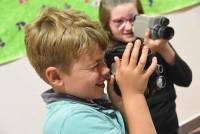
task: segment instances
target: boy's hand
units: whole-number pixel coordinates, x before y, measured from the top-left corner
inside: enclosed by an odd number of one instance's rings
[[[111,75],[111,79],[108,81],[108,85],[107,92],[110,99],[113,105],[122,113],[124,113],[123,105],[121,96],[117,95],[114,90],[114,81],[115,79],[113,75]]]
[[[150,75],[153,73],[157,65],[157,60],[155,57],[152,59],[152,63],[145,71],[144,68],[147,60],[148,50],[147,46],[144,46],[142,52],[142,53],[138,63],[138,59],[139,51],[141,45],[141,41],[139,40],[137,40],[134,45],[134,48],[132,43],[128,43],[124,52],[121,60],[117,57],[115,57],[115,67],[116,69],[115,78],[120,88],[122,94],[122,98],[124,96],[136,94],[144,94]]]
[[[129,43],[126,47],[121,60],[117,57],[115,57],[115,67],[116,71],[115,74],[115,78],[120,88],[121,94],[122,94],[122,98],[117,98],[116,94],[112,91],[114,90],[109,90],[111,97],[113,97],[112,100],[117,102],[119,103],[116,103],[121,105],[121,109],[119,109],[122,113],[127,124],[129,133],[131,134],[136,133],[142,133],[155,134],[156,132],[155,128],[153,124],[149,110],[144,96],[144,92],[145,90],[150,76],[154,71],[157,65],[157,59],[154,57],[151,64],[148,68],[144,70],[145,65],[147,60],[148,50],[147,46],[143,47],[142,53],[138,61],[139,50],[141,45],[141,41],[137,40],[134,45],[134,48],[132,43]],[[111,79],[110,83],[112,83],[113,79]],[[113,88],[112,85],[111,88]]]

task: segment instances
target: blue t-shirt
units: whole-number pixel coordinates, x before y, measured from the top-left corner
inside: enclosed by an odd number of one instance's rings
[[[44,134],[125,134],[125,129],[124,122],[121,115],[118,111],[111,109],[103,109],[96,107],[91,106],[84,104],[71,100],[63,100],[54,102],[48,104],[48,111],[45,123],[44,130]]]

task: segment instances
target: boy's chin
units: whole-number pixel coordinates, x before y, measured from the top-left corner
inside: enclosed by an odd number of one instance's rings
[[[105,95],[105,93],[103,92],[99,93],[95,98],[96,99],[102,99]]]

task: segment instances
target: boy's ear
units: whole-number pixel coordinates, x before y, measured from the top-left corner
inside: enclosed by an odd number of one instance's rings
[[[50,84],[54,87],[58,89],[64,89],[64,83],[61,76],[60,77],[60,72],[59,74],[60,70],[58,68],[54,67],[48,67],[45,72],[46,77]]]

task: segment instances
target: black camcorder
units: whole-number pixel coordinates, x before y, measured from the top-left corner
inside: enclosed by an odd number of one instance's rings
[[[132,21],[134,36],[142,40],[146,29],[149,28],[150,32],[150,38],[155,39],[153,40],[162,38],[168,40],[172,39],[174,35],[174,30],[172,27],[168,26],[169,22],[169,19],[165,17],[161,16],[157,17],[153,17],[143,16],[138,15],[133,17],[133,23]],[[107,65],[110,69],[111,70],[111,74],[114,74],[115,73],[114,62],[114,57],[117,56],[120,58],[121,58],[125,49],[126,44],[121,42],[119,42],[115,47],[111,49],[106,51],[105,57],[105,61]],[[155,72],[154,72],[150,78],[148,83],[148,87],[149,87],[152,89],[160,90],[165,87],[166,82],[165,77],[162,76],[162,66],[158,65],[158,67]],[[146,64],[144,69],[148,68],[150,66],[152,59],[154,55],[152,54],[150,50],[149,50]],[[115,91],[117,95],[121,96],[121,93],[116,81],[114,81],[114,91]],[[146,89],[145,95],[148,96],[152,91],[151,92],[149,88],[147,91]],[[139,53],[138,60],[140,57],[142,49],[142,48],[141,46]]]
[[[122,58],[122,56],[126,46],[125,44],[118,44],[115,48],[108,50],[105,55],[105,61],[107,65],[110,69],[111,70],[111,74],[115,74],[114,59],[115,55],[116,56],[120,58]],[[144,68],[145,69],[149,67],[151,63],[151,61],[153,57],[153,56],[150,50],[149,50],[146,64]],[[114,91],[115,91],[117,95],[121,96],[121,94],[120,90],[116,81],[114,81]],[[142,50],[142,46],[141,45],[139,52],[139,56],[138,57],[142,56],[141,55]],[[139,57],[138,60],[139,62]]]
[[[166,80],[164,76],[163,75],[163,66],[158,64],[156,69],[154,73],[150,76],[147,87],[148,87],[145,92],[145,96],[148,97],[152,95],[154,90],[158,91],[162,89],[166,86]],[[107,65],[110,69],[111,70],[111,74],[115,74],[114,57],[117,56],[121,59],[126,46],[125,44],[120,44],[122,45],[118,45],[114,48],[106,51],[105,56],[105,61]],[[146,69],[151,65],[152,59],[154,55],[152,54],[150,50],[149,49],[148,54],[146,64],[144,68],[145,69]],[[114,90],[117,95],[121,96],[121,92],[119,87],[115,79],[114,81]],[[142,48],[142,46],[141,45],[139,52],[138,60],[139,62],[139,57],[141,56]]]

